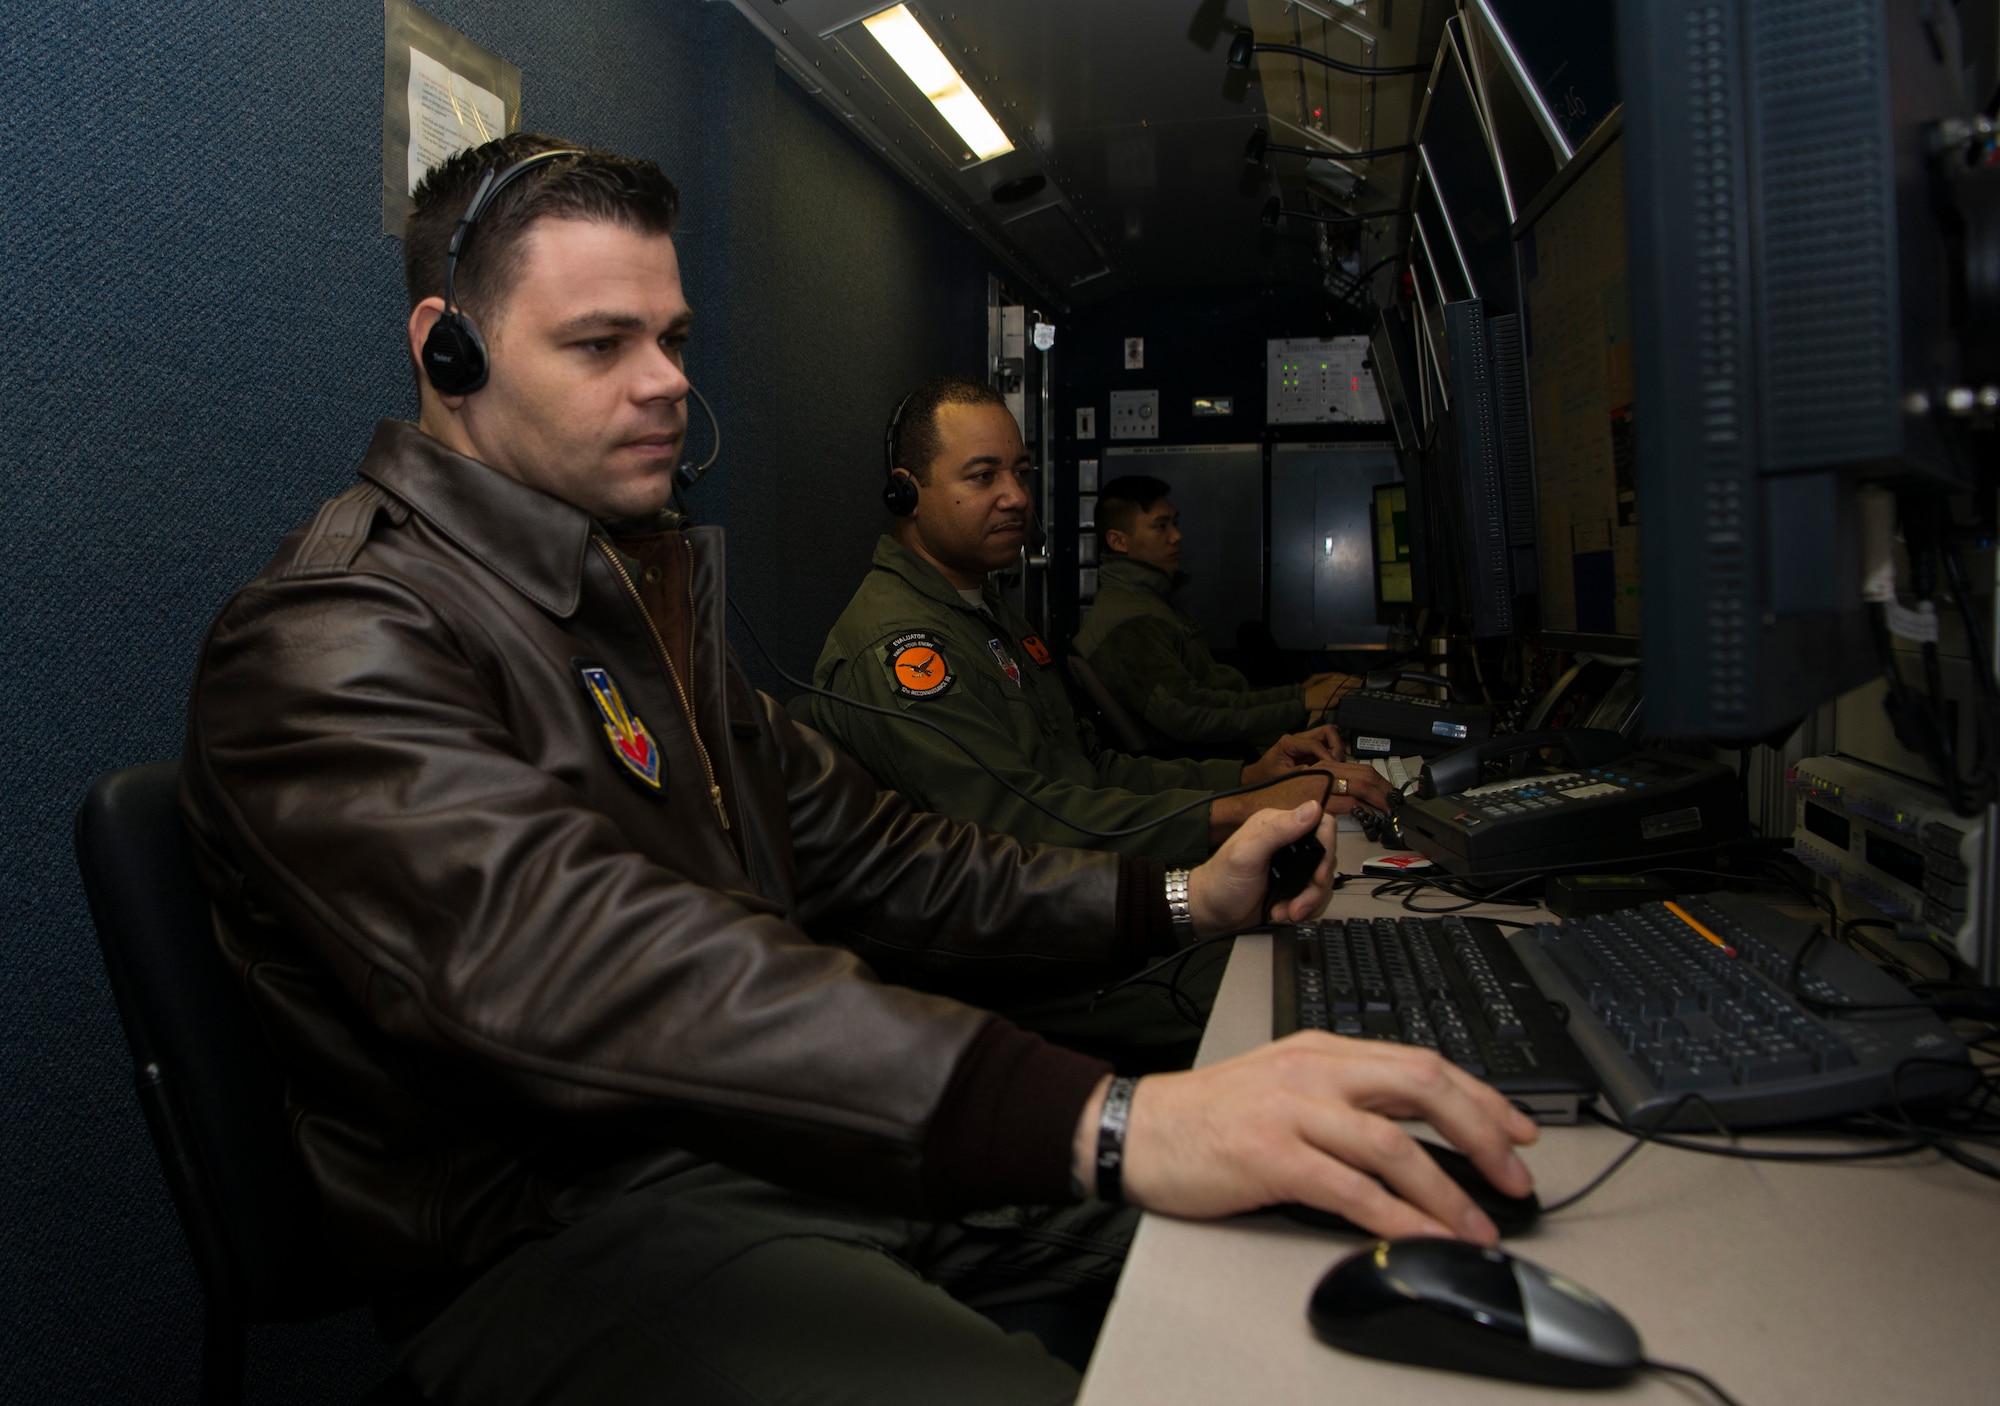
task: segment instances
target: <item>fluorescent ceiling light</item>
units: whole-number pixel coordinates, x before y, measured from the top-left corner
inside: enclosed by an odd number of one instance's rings
[[[1013,151],[1013,145],[905,4],[897,4],[862,21],[867,30],[935,107],[979,161]]]

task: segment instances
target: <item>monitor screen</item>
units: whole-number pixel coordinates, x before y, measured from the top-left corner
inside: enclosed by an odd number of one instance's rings
[[[1418,136],[1422,181],[1415,210],[1448,285],[1453,281],[1447,269],[1464,274],[1464,291],[1447,286],[1448,301],[1480,297],[1494,310],[1511,312],[1517,303],[1509,227],[1513,217],[1495,164],[1484,121],[1462,53],[1448,32],[1425,99]]]
[[[1371,338],[1368,363],[1377,385],[1379,402],[1386,408],[1400,447],[1405,453],[1416,453],[1422,446],[1426,425],[1421,413],[1422,390],[1416,352],[1405,310],[1400,305],[1378,310],[1376,327]]]
[[[1615,38],[1615,6],[1602,0],[1586,0],[1582,3],[1552,4],[1547,0],[1475,0],[1491,27],[1506,43],[1572,151],[1579,150],[1620,101]]]
[[[1523,222],[1518,242],[1525,305],[1524,338],[1539,529],[1540,611],[1545,635],[1620,637],[1635,645],[1640,632],[1640,569],[1633,438],[1634,388],[1622,150],[1615,125],[1576,158]]]
[[[1373,491],[1373,510],[1376,592],[1379,605],[1390,608],[1412,605],[1414,601],[1414,589],[1410,530],[1405,486],[1401,484],[1377,485]]]
[[[1420,424],[1427,444],[1435,421],[1449,411],[1449,369],[1442,359],[1444,342],[1444,306],[1450,301],[1437,273],[1436,262],[1420,218],[1414,225],[1411,248],[1411,280],[1414,291],[1414,340],[1418,372]]]

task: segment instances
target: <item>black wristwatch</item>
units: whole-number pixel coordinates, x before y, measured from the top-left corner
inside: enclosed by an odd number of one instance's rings
[[[1095,1195],[1099,1200],[1113,1204],[1123,1202],[1122,1175],[1126,1137],[1133,1094],[1138,1081],[1136,1077],[1118,1076],[1111,1080],[1100,1117],[1095,1165],[1096,1177]]]

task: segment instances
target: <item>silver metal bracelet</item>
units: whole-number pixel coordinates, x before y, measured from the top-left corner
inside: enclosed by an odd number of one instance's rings
[[[1165,875],[1165,892],[1173,934],[1178,944],[1185,945],[1195,940],[1196,935],[1189,894],[1190,871],[1183,869],[1168,869]]]

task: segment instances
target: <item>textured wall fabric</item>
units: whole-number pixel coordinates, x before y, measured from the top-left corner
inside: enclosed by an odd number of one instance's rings
[[[381,21],[377,0],[0,1],[0,613],[0,1274],[0,1401],[193,1401],[200,1298],[130,1090],[129,1069],[70,854],[70,817],[93,773],[179,751],[186,683],[206,624],[221,601],[319,501],[343,488],[378,416],[414,414],[403,349],[399,245],[379,233]],[[523,67],[525,125],[657,159],[684,189],[683,271],[699,319],[691,367],[726,423],[728,455],[695,500],[703,516],[729,527],[737,592],[788,665],[803,672],[860,574],[878,526],[879,427],[904,384],[935,369],[980,370],[986,267],[976,247],[777,74],[769,49],[731,7],[695,0],[431,0],[434,14]],[[382,1358],[363,1317],[333,1326],[262,1330],[252,1343],[252,1401],[354,1401]]]

